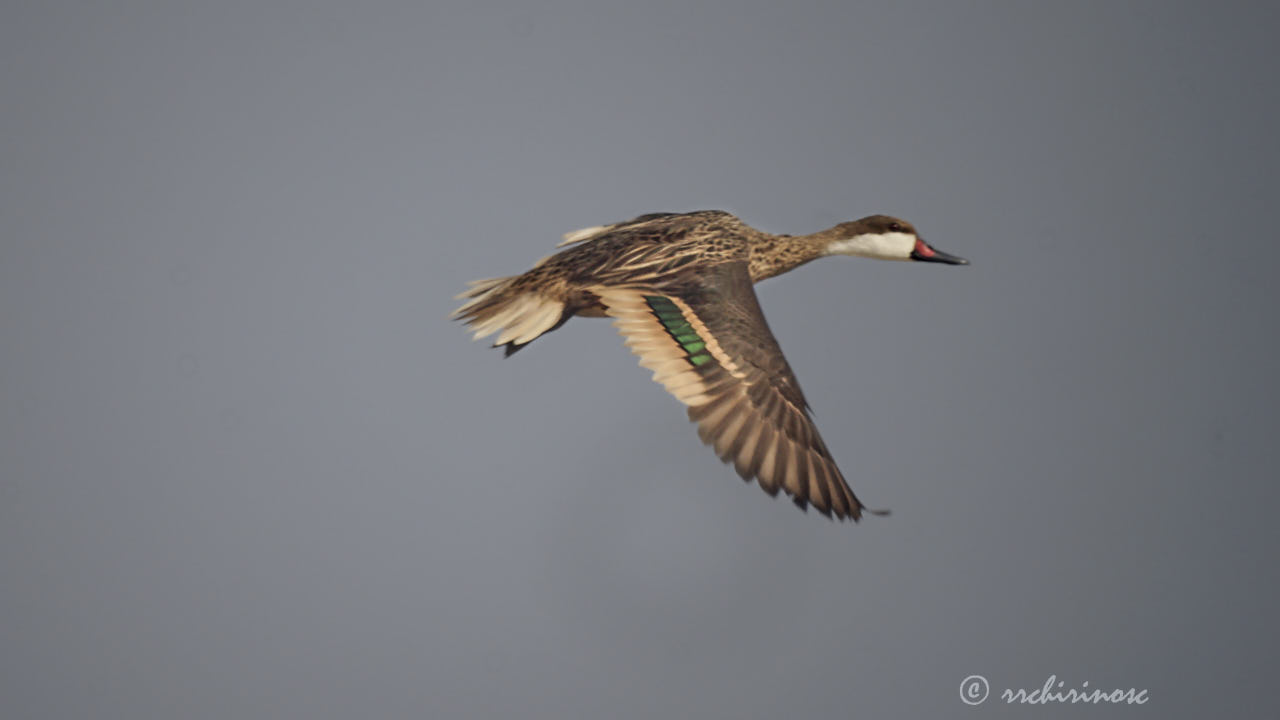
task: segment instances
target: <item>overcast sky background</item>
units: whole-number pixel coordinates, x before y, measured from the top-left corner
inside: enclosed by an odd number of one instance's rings
[[[1275,263],[1280,111],[1274,3],[719,3],[10,3],[0,14],[0,712],[5,718],[698,717],[1273,717],[1280,628],[1274,449],[1278,423]],[[762,230],[799,234],[879,211],[909,218],[940,249],[972,259],[971,268],[836,258],[759,286],[762,305],[855,492],[894,515],[841,526],[743,484],[699,442],[680,405],[651,381],[606,321],[577,320],[506,361],[446,319],[467,279],[518,273],[551,250],[562,232],[658,210],[728,209]],[[1052,673],[1072,687],[1148,688],[1145,707],[1008,707],[996,697],[1004,688],[1039,688]],[[973,673],[988,677],[993,696],[975,710],[960,702],[959,683]]]

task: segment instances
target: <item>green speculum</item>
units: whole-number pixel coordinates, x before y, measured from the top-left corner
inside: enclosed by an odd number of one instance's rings
[[[706,342],[701,338],[684,317],[682,312],[667,298],[660,296],[645,296],[645,300],[666,331],[681,347],[686,353],[687,360],[696,367],[700,366],[712,361],[712,357],[706,351]]]

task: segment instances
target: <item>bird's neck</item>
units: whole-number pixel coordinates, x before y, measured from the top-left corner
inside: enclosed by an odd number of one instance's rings
[[[802,236],[771,235],[762,233],[750,243],[749,270],[753,283],[782,274],[824,255],[835,236],[832,229],[810,235]]]

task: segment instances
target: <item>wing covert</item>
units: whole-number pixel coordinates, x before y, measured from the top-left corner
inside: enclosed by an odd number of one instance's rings
[[[698,424],[699,437],[746,480],[755,479],[770,496],[784,490],[802,510],[809,504],[825,515],[858,520],[864,507],[848,486],[811,419],[803,393],[759,307],[745,262],[734,262],[699,270],[659,286],[593,287],[642,366],[654,371],[654,379],[688,407],[689,418]]]

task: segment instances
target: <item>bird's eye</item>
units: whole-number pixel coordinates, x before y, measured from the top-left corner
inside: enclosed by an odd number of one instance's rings
[[[889,223],[889,230],[895,232],[901,232],[902,228],[901,224],[897,222]]]

